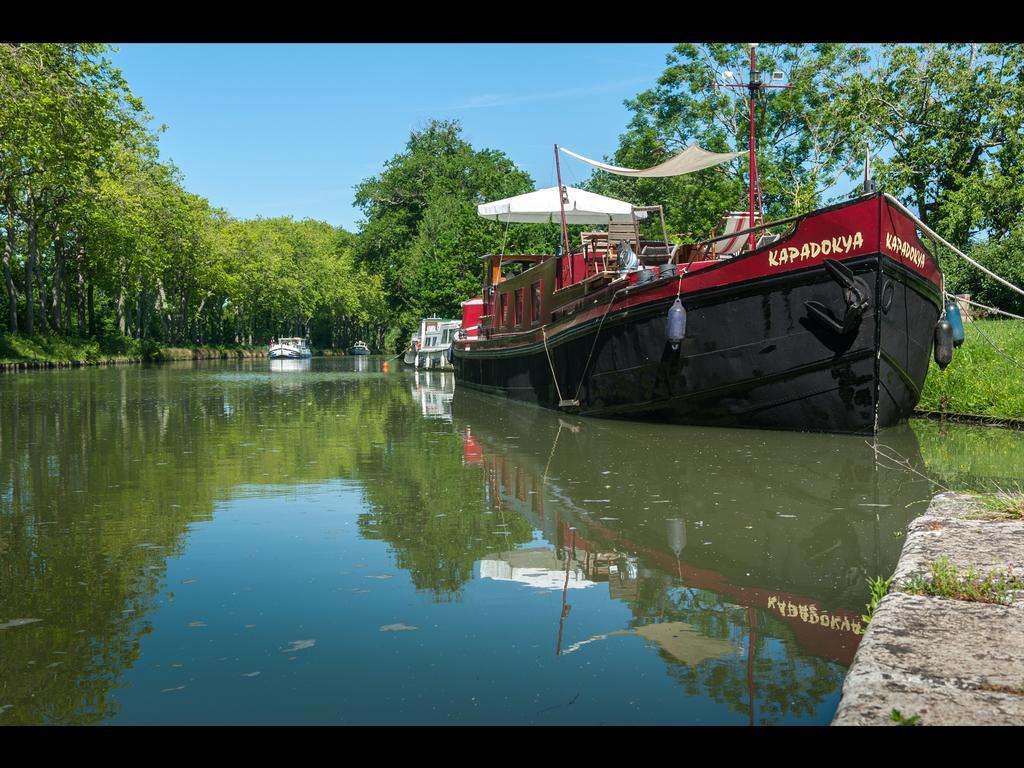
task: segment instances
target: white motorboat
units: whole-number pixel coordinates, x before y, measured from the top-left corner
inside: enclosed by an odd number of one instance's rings
[[[275,358],[270,361],[270,370],[277,372],[294,372],[307,371],[311,370],[311,358]]]
[[[299,337],[283,337],[270,345],[269,354],[270,359],[303,359],[312,357],[312,353],[305,338]]]
[[[420,325],[419,332],[413,337],[409,351],[404,358],[406,362],[420,369],[452,370],[452,364],[448,361],[447,354],[448,349],[461,325],[461,320],[452,320],[433,317],[422,319]],[[411,363],[409,352],[415,351],[415,355]]]

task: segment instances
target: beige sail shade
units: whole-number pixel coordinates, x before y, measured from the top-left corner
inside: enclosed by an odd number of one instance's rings
[[[691,667],[696,666],[706,660],[737,653],[733,644],[725,640],[705,636],[696,628],[683,622],[665,622],[644,625],[635,629],[636,634],[656,643],[661,649],[679,661]]]
[[[727,153],[717,153],[709,152],[692,143],[683,151],[663,163],[647,169],[630,169],[607,164],[584,157],[560,146],[561,151],[595,167],[613,174],[632,177],[667,177],[683,175],[724,163],[747,153],[746,151]]]
[[[521,195],[478,205],[478,215],[484,218],[503,222],[524,223],[545,223],[562,221],[558,187],[550,187]],[[635,219],[646,219],[646,211],[634,211],[631,203],[568,186],[566,190],[569,201],[564,205],[566,224],[607,224],[611,222],[631,222]]]

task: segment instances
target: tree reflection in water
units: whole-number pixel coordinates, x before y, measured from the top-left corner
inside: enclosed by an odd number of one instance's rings
[[[577,574],[629,609],[631,619],[606,633],[632,633],[655,647],[666,671],[687,695],[705,695],[760,723],[804,719],[837,693],[858,638],[851,625],[867,600],[866,578],[892,572],[907,521],[922,511],[932,489],[912,473],[879,468],[863,439],[582,420],[455,389],[450,376],[380,375],[365,358],[366,370],[271,371],[264,361],[17,374],[0,379],[0,624],[33,617],[41,621],[0,629],[0,723],[83,723],[107,721],[117,713],[113,693],[137,659],[153,613],[175,595],[165,582],[168,560],[183,554],[191,525],[213,519],[215,506],[240,494],[274,494],[306,484],[341,479],[361,487],[366,504],[357,522],[361,537],[386,543],[393,560],[433,602],[459,602],[478,569],[485,578],[521,578],[516,567],[534,568],[536,580]],[[948,459],[943,436],[926,424],[921,443],[930,462],[925,468],[914,430],[889,430],[882,438],[925,471],[964,465]],[[551,649],[564,655],[591,639],[574,634],[582,623],[572,589],[564,589],[560,613],[551,616]],[[980,449],[970,476],[998,473],[1002,456],[1021,456],[1006,440],[1000,455]]]

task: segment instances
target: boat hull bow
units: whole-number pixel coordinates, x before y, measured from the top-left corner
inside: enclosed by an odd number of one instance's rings
[[[465,386],[587,416],[659,420],[687,424],[870,434],[912,414],[928,371],[933,331],[941,312],[941,276],[917,254],[894,248],[894,238],[864,236],[865,225],[846,236],[851,245],[858,236],[864,246],[800,260],[808,242],[825,242],[801,221],[786,241],[679,279],[673,276],[596,296],[588,309],[532,332],[500,335],[483,341],[455,343],[456,381]],[[668,313],[679,294],[686,312],[686,333],[677,345],[668,338]],[[881,197],[862,201],[860,215],[870,214],[868,203],[887,208]],[[851,220],[847,209],[833,224]],[[915,234],[900,230],[908,240]]]

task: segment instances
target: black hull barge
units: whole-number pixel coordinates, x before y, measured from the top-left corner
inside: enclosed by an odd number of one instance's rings
[[[714,258],[714,242],[676,249],[669,264],[611,272],[585,251],[566,256],[490,257],[478,333],[455,341],[452,352],[458,385],[585,416],[657,420],[685,424],[871,434],[910,415],[918,401],[928,369],[935,329],[943,309],[942,275],[911,220],[882,194],[875,194],[757,229],[757,247],[730,258]],[[685,331],[670,339],[669,314],[678,297],[685,311]],[[512,261],[527,262],[522,274],[503,278],[502,267]]]

